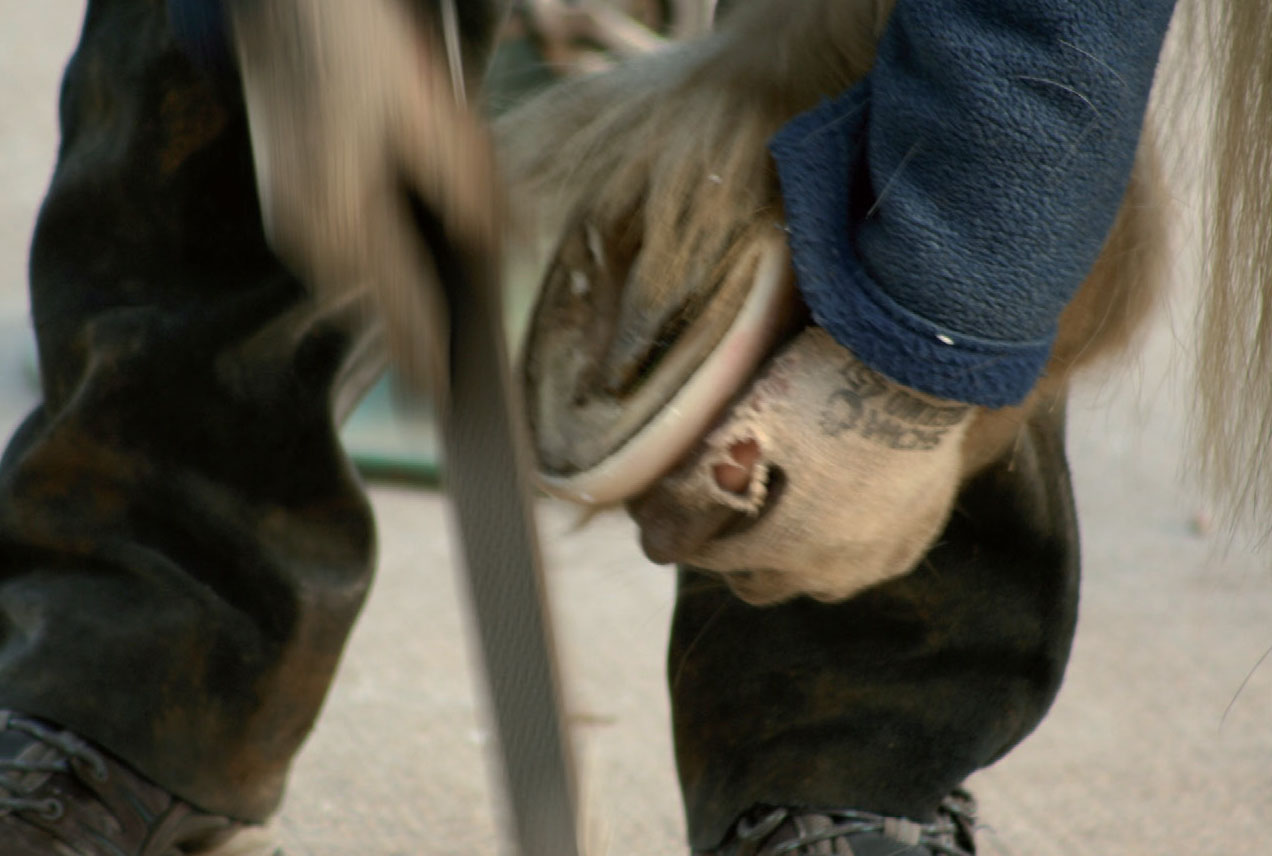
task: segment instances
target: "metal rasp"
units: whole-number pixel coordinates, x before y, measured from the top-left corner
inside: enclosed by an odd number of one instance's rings
[[[468,586],[500,757],[505,792],[517,856],[579,856],[576,791],[573,755],[565,722],[554,638],[534,515],[530,473],[531,458],[520,410],[514,402],[502,311],[501,258],[489,248],[470,248],[449,239],[442,224],[421,205],[415,204],[416,222],[431,249],[448,304],[450,339],[448,400],[441,409],[446,485]],[[441,0],[441,21],[456,100],[466,101],[455,0]]]
[[[462,265],[463,272],[441,270],[450,308],[451,351],[450,396],[443,420],[446,490],[450,496],[475,618],[501,757],[506,791],[519,856],[578,856],[575,777],[562,703],[555,647],[534,517],[528,473],[529,456],[520,417],[512,397],[498,285],[498,259],[484,259]]]
[[[442,224],[416,199],[414,220],[431,250],[448,305],[450,338],[448,399],[440,409],[445,459],[445,484],[450,500],[477,630],[517,856],[579,856],[574,763],[564,717],[557,658],[528,477],[531,459],[519,408],[514,404],[501,302],[501,258],[488,247],[473,248],[451,240]],[[442,22],[456,100],[465,100],[454,0],[442,0]]]

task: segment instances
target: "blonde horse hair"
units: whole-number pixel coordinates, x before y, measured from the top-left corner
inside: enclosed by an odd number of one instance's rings
[[[1268,504],[1272,494],[1272,41],[1272,4],[1266,0],[1191,0],[1181,11],[1180,25],[1192,51],[1202,58],[1210,91],[1199,93],[1211,103],[1208,173],[1204,173],[1203,292],[1197,339],[1197,405],[1195,417],[1198,468],[1206,483],[1227,508],[1229,520],[1250,522],[1263,533],[1268,532]]]

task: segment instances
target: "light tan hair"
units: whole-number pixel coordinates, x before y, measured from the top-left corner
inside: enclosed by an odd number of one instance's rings
[[[1226,504],[1230,520],[1250,522],[1262,532],[1271,531],[1269,501],[1272,497],[1272,4],[1264,0],[1190,0],[1180,8],[1178,25],[1194,60],[1199,91],[1183,91],[1174,109],[1186,110],[1199,101],[1209,104],[1209,157],[1203,177],[1203,294],[1198,321],[1195,431],[1199,470],[1211,490]]]

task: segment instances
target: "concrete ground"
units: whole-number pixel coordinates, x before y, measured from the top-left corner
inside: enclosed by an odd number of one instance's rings
[[[1189,325],[1166,313],[1127,370],[1081,382],[1071,407],[1069,444],[1083,529],[1085,568],[1082,616],[1066,684],[1048,720],[1008,758],[973,779],[983,810],[982,851],[991,856],[1113,856],[1253,854],[1272,851],[1272,661],[1260,664],[1272,643],[1272,550],[1210,532],[1206,505],[1182,478],[1187,382],[1174,364]],[[372,485],[382,541],[380,578],[350,645],[321,722],[295,767],[290,792],[270,835],[291,856],[424,856],[499,852],[488,737],[469,653],[466,610],[453,563],[444,498],[428,491]],[[608,516],[575,533],[570,510],[545,501],[541,518],[582,777],[591,854],[654,856],[683,853],[683,830],[669,740],[661,658],[672,598],[672,574],[643,560],[626,519]],[[73,43],[84,3],[72,0],[0,0],[0,304],[0,416],[6,433],[31,401],[21,367],[25,342],[24,258],[30,227],[55,152],[54,107],[58,73]]]

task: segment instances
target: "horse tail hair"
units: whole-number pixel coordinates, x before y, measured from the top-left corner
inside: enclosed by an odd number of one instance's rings
[[[1268,504],[1272,496],[1272,0],[1190,0],[1181,22],[1191,45],[1209,68],[1207,92],[1190,91],[1189,97],[1209,99],[1210,149],[1202,182],[1202,293],[1198,319],[1197,400],[1194,417],[1198,473],[1233,523],[1252,522],[1261,535],[1272,533]]]

